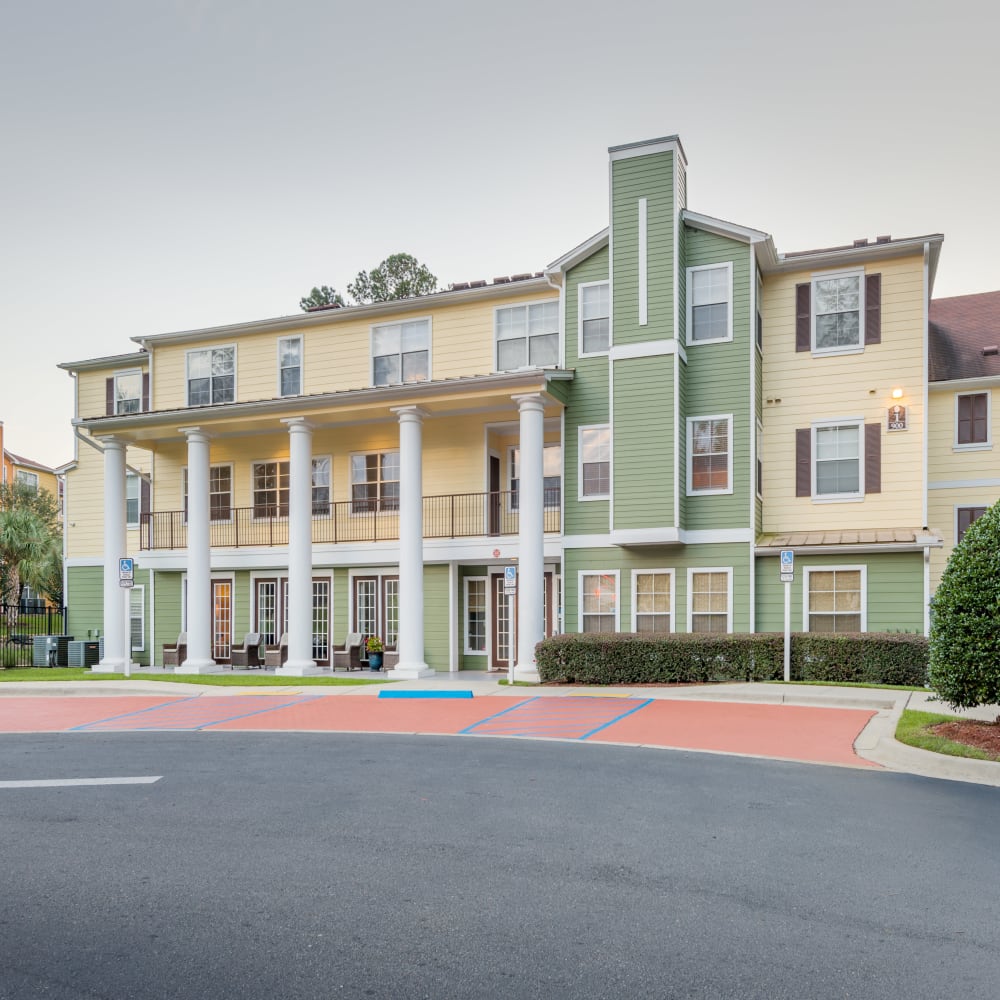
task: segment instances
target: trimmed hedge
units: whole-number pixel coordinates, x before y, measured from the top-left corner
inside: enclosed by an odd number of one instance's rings
[[[598,685],[719,683],[723,682],[780,680],[783,676],[783,633],[737,633],[725,634],[675,633],[665,636],[625,633],[560,634],[536,645],[536,661],[542,682]],[[927,679],[928,645],[925,636],[903,633],[821,634],[792,633],[791,670],[792,680],[839,681],[900,685],[923,685]]]

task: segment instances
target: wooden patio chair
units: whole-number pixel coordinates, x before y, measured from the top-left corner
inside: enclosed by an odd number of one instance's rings
[[[278,645],[267,645],[265,651],[264,666],[271,668],[281,666],[286,662],[288,654],[288,639],[287,632],[281,635]]]
[[[242,643],[232,645],[230,664],[232,668],[241,667],[259,667],[263,666],[260,657],[261,634],[256,632],[250,632],[245,635]]]
[[[362,668],[361,651],[362,637],[361,633],[348,633],[342,646],[333,646],[333,669],[342,667],[349,670]]]
[[[170,644],[164,643],[163,648],[163,667],[181,665],[186,658],[187,654],[187,639],[186,632],[181,632],[175,644]]]

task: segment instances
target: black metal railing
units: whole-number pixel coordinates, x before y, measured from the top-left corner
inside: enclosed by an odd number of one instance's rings
[[[0,604],[0,667],[31,667],[38,658],[35,654],[36,638],[52,637],[66,639],[66,609],[50,606],[41,601],[31,600],[13,604]],[[51,659],[46,648],[38,665],[50,665]]]
[[[423,537],[428,538],[450,538],[515,535],[519,528],[519,497],[517,492],[499,491],[423,497]],[[327,544],[390,541],[399,539],[399,512],[397,498],[337,502],[312,511],[312,542]],[[232,508],[212,511],[209,534],[212,547],[281,546],[288,544],[288,509],[269,507]],[[142,514],[140,548],[144,550],[159,549],[185,549],[188,544],[188,528],[185,511],[162,511]],[[546,490],[545,494],[544,531],[550,533],[560,531],[560,498],[558,490]]]

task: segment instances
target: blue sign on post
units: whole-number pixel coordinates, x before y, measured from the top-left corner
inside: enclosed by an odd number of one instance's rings
[[[120,587],[126,589],[131,589],[134,585],[134,559],[130,557],[121,557],[119,560],[119,579]]]
[[[504,596],[513,596],[516,594],[517,582],[517,566],[504,566]]]
[[[793,550],[781,550],[780,555],[780,578],[781,582],[791,583],[793,579],[794,567],[794,554]]]

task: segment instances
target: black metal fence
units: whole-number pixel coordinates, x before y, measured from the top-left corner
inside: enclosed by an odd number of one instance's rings
[[[30,667],[38,661],[35,651],[38,644],[41,657],[47,666],[52,660],[47,647],[61,648],[58,643],[36,644],[36,639],[44,637],[56,637],[66,640],[66,625],[67,609],[49,606],[37,600],[15,604],[0,604],[0,667]]]

